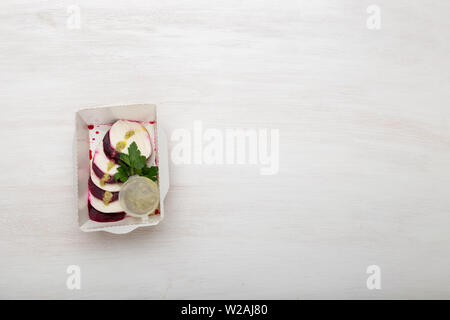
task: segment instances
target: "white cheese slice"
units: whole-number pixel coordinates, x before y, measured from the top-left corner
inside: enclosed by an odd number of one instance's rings
[[[110,137],[109,135],[111,146],[114,147],[117,151],[128,154],[128,147],[134,142],[136,142],[138,148],[143,156],[147,158],[151,155],[152,151],[152,145],[150,136],[147,130],[141,123],[133,121],[125,120],[119,120],[114,123],[109,132]],[[125,147],[121,150],[117,150],[117,144],[120,142],[126,142]]]
[[[97,166],[103,173],[107,173],[112,176],[117,172],[117,167],[118,169],[119,165],[115,164],[113,160],[111,160],[105,155],[102,142],[100,143],[94,153],[93,160],[93,161]],[[111,168],[108,170],[109,166]]]
[[[122,212],[123,210],[121,206],[119,201],[115,201],[111,202],[107,205],[104,204],[102,200],[96,198],[89,192],[88,198],[89,196],[89,201],[94,208],[99,211],[105,213]]]
[[[111,184],[106,183],[103,185],[100,184],[100,180],[93,171],[91,168],[91,177],[94,184],[100,188],[106,191],[115,192],[120,191],[120,189],[122,185],[122,183],[109,183]]]

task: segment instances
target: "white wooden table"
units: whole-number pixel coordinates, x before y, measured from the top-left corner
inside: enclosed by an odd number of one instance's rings
[[[2,153],[0,157],[0,298],[137,298],[142,299],[205,298],[450,298],[450,19],[450,3],[445,1],[329,1],[157,1],[4,1],[0,1],[0,123]],[[261,176],[257,165],[170,165],[171,188],[166,201],[166,218],[160,225],[119,236],[100,232],[88,234],[79,231],[74,210],[72,148],[75,110],[88,106],[157,103],[160,122],[169,135],[177,128],[191,129],[196,119],[208,128],[271,128],[280,130],[280,169],[277,175]],[[66,268],[70,265],[81,266],[81,290],[66,289]],[[381,267],[381,290],[368,290],[366,268],[372,264]],[[381,9],[381,29],[368,29],[366,8],[373,3]],[[77,9],[82,20],[77,29]]]

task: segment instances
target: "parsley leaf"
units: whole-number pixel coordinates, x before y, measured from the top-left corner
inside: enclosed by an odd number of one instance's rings
[[[124,182],[125,182],[128,180],[129,174],[129,169],[131,168],[124,166],[120,166],[119,168],[118,166],[117,172],[114,176],[115,181],[121,180],[119,181]]]
[[[121,153],[120,156],[119,164],[123,165],[123,163],[124,163],[129,166],[131,166],[130,159],[128,155],[124,153]]]
[[[129,164],[132,168],[141,169],[145,167],[146,165],[146,157],[141,155],[141,153],[137,146],[138,145],[134,142],[129,146],[128,151],[128,156],[130,164]],[[122,159],[122,154],[121,157]]]
[[[120,155],[120,159],[118,162],[119,166],[115,175],[114,178],[117,181],[126,182],[130,176],[137,175],[144,176],[156,182],[158,173],[158,167],[147,167],[146,162],[146,157],[142,155],[135,142],[133,142],[128,148],[128,154],[122,153]]]
[[[150,167],[144,167],[142,170],[142,175],[156,182],[157,180],[158,171],[158,167],[154,166]]]

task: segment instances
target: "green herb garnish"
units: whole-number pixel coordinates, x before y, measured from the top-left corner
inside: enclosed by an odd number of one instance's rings
[[[137,175],[144,176],[156,182],[158,173],[158,167],[154,166],[150,167],[147,167],[146,160],[145,156],[142,155],[135,142],[132,142],[128,148],[128,154],[122,153],[120,155],[119,165],[117,172],[114,176],[115,181],[126,182],[130,176]]]

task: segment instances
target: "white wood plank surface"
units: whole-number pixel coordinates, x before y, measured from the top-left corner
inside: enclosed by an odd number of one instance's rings
[[[175,298],[450,298],[450,18],[449,1],[359,1],[355,0],[281,1],[124,1],[51,1],[0,1],[0,126],[2,153],[0,157],[0,298],[59,298],[63,299],[102,298],[170,299]],[[72,147],[75,111],[86,106],[157,103],[160,122],[169,135],[177,128],[191,129],[195,120],[200,120],[206,128],[271,128],[280,130],[280,168],[277,175],[260,176],[258,166],[215,166],[170,164],[171,187],[166,202],[166,218],[160,225],[119,236],[105,233],[85,234],[79,230],[74,209]],[[66,267],[79,264],[82,275],[82,290],[66,289]],[[374,264],[381,267],[382,290],[366,289],[366,267]],[[377,4],[381,11],[381,29],[372,31],[366,27],[368,5]],[[71,4],[80,8],[81,29],[71,29],[66,26]]]

